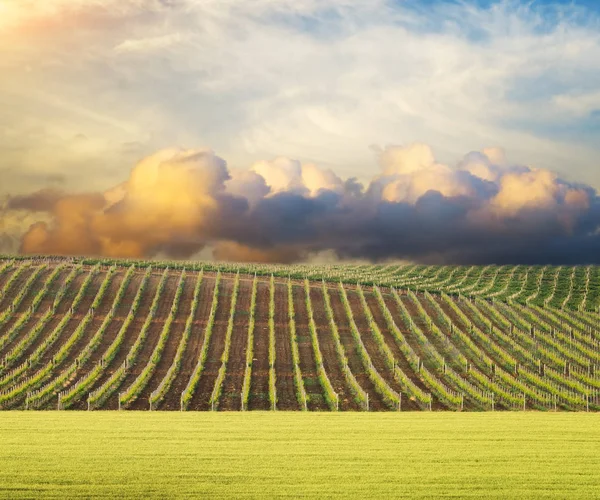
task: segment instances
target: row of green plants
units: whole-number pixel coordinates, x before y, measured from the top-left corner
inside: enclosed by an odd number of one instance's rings
[[[80,370],[87,362],[99,346],[110,323],[113,317],[115,308],[124,295],[130,273],[128,272],[118,292],[113,300],[113,306],[102,322],[94,335],[72,364],[60,373],[55,379],[44,386],[44,391],[40,390],[32,393],[32,397],[28,398],[27,403],[28,407],[38,407],[58,392],[58,410],[63,408],[61,400],[64,395],[69,395],[73,391],[64,390],[75,377]],[[96,296],[94,303],[97,307],[99,306],[113,280],[114,276],[117,271],[117,267],[113,266],[109,270]],[[93,317],[95,310],[93,306],[87,313]],[[74,387],[78,387],[79,382],[76,382]]]
[[[223,384],[225,377],[230,354],[231,341],[234,325],[237,301],[239,289],[239,274],[236,274],[232,295],[225,339],[223,353],[221,357],[221,363],[209,402],[210,406],[213,411],[217,409],[222,391]]]
[[[572,357],[576,355],[586,363],[574,363],[572,371],[580,377],[587,376],[589,380],[595,381],[590,372],[593,366],[583,352],[577,353],[577,349],[570,349],[569,344],[573,344],[591,350],[593,345],[593,339],[586,334],[581,326],[572,325],[565,331],[574,326],[571,336],[566,335],[557,325],[562,321],[557,312],[549,311],[538,314],[529,310],[529,315],[520,314],[526,308],[516,305],[509,307],[505,304],[499,306],[511,310],[514,316],[519,318],[519,328],[514,328],[513,316],[508,317],[504,316],[496,309],[497,304],[479,300],[474,302],[464,301],[460,302],[469,315],[468,320],[471,334],[475,328],[483,335],[487,336],[499,349],[504,349],[509,356],[514,356],[519,352],[519,348],[526,351],[520,344],[521,339],[528,339],[532,345],[543,344],[550,347],[553,353],[558,350],[553,345],[562,345]],[[529,359],[519,359],[514,368],[518,380],[530,389],[531,394],[525,391],[523,393],[529,402],[531,398],[547,409],[553,404],[558,404],[566,408],[580,409],[584,408],[584,403],[588,405],[595,395],[586,380],[580,380],[570,373],[567,375],[569,360],[555,368],[555,364],[542,365],[541,359],[530,355]],[[56,390],[68,386],[81,367],[81,356],[74,363],[58,374],[57,383],[52,382],[53,388],[48,384],[39,389],[30,387],[31,394],[27,401],[28,407],[39,407],[46,403],[48,397],[56,396]],[[108,289],[109,280],[105,279],[101,285],[101,289],[97,294],[93,305],[84,317],[84,323],[89,317],[94,318],[95,306],[99,307],[104,292]],[[503,329],[496,328],[489,319],[485,317],[483,310],[489,313],[486,307],[490,310],[496,312],[503,320],[497,324],[507,325],[512,333],[504,333]],[[271,337],[274,345],[274,323],[270,320],[274,317],[274,299],[271,291],[269,302],[269,335],[270,345],[269,349],[271,352]],[[422,303],[408,292],[409,298],[421,306],[419,312],[423,320],[428,325],[428,332],[437,326],[431,320],[429,316],[423,318],[423,312],[427,313],[422,306]],[[453,380],[447,368],[443,378],[436,381],[443,383],[442,379],[446,378],[454,385],[459,387],[464,392],[467,399],[474,399],[466,388],[460,386],[458,381]],[[512,405],[516,406],[515,401],[517,397],[511,390],[518,389],[514,385],[505,391],[512,399]],[[369,310],[361,286],[357,292],[361,298],[365,311]],[[72,320],[77,310],[76,299],[67,313]],[[93,275],[99,271],[95,267],[88,276],[88,285]],[[476,379],[474,388],[479,389],[483,382]],[[373,336],[376,341],[379,337],[373,328],[371,328]],[[378,330],[378,326],[371,315],[369,321],[373,323]],[[529,335],[525,333],[528,326],[532,326]],[[470,384],[469,380],[463,377],[463,384]],[[432,381],[427,374],[421,378]],[[493,372],[491,383],[495,383],[493,379],[497,376]],[[108,270],[107,278],[115,271]],[[271,290],[275,288],[271,278]],[[565,369],[564,373],[560,373],[561,366]],[[509,349],[510,344],[518,347]],[[272,363],[270,358],[270,366],[274,366],[274,359]],[[489,381],[488,375],[481,374]],[[382,356],[388,365],[386,356]],[[508,382],[502,381],[508,387]],[[387,382],[377,373],[386,384]],[[433,372],[428,375],[436,376]],[[81,289],[78,296],[82,296]],[[466,314],[461,310],[466,319]],[[560,311],[562,315],[567,313]],[[489,329],[489,333],[483,332]],[[537,365],[537,369],[531,369]],[[514,375],[508,375],[514,379]],[[496,391],[490,390],[497,395]],[[586,388],[587,393],[582,389]],[[419,360],[418,365],[422,365]],[[81,323],[78,328],[82,327]],[[60,362],[64,361],[64,357]]]
[[[491,303],[485,300],[476,299],[475,301],[465,305],[469,310],[474,321],[478,323],[489,332],[491,338],[493,338],[509,352],[515,361],[525,364],[535,364],[542,354],[541,349],[537,346],[535,341],[515,324],[508,321],[498,306],[500,303],[496,301]],[[495,327],[494,323],[500,327]]]
[[[521,275],[524,266],[519,265],[512,268],[508,274],[503,276],[497,282],[497,286],[492,289],[487,295],[487,298],[499,298],[508,296],[510,293],[511,287],[514,288],[513,284],[514,282],[519,290],[522,285],[522,280]]]
[[[14,340],[36,312],[41,302],[49,292],[49,290],[52,285],[66,266],[62,265],[56,267],[54,271],[49,275],[34,297],[30,306],[25,313],[21,315],[19,319],[14,323],[9,332],[0,338],[0,350]],[[3,369],[9,368],[15,357],[15,347],[9,353],[4,355],[4,360],[1,365]],[[16,345],[16,353],[20,352],[19,345]],[[51,314],[51,308],[45,314]]]
[[[497,363],[506,369],[513,371],[517,363],[513,356],[504,349],[496,344],[490,335],[486,335],[471,319],[467,317],[456,301],[454,301],[448,296],[442,293],[442,299],[444,302],[463,323],[469,335],[475,343],[485,348],[493,356]],[[471,302],[467,300],[463,300],[459,302],[468,306]],[[490,328],[490,334],[493,333],[493,328]]]
[[[276,374],[276,347],[275,324],[275,285],[274,276],[271,275],[269,286],[269,315],[268,319],[269,341],[269,350],[268,354],[269,358],[269,398],[271,409],[276,411],[277,407]]]
[[[2,384],[5,385],[8,377],[13,385],[8,389],[0,393],[0,408],[9,406],[19,399],[26,395],[28,390],[34,390],[51,375],[54,367],[61,358],[66,355],[82,333],[77,326],[75,332],[61,347],[58,353],[39,370],[31,375],[24,377],[25,370],[15,369],[2,379]],[[71,307],[53,330],[27,359],[27,369],[35,367],[44,357],[61,336],[65,328],[73,318],[74,314],[92,282],[94,275],[92,270],[87,275],[72,303]],[[86,315],[81,323],[91,318]]]
[[[153,317],[158,307],[163,289],[166,282],[167,272],[165,269],[153,298],[152,304],[144,323],[123,362],[106,381],[88,395],[88,409],[92,410],[101,406],[114,392],[121,384],[127,375],[132,364],[135,360],[145,338]],[[86,384],[91,387],[101,375],[104,367],[109,365],[120,350],[123,341],[140,307],[152,273],[152,268],[148,267],[127,317],[123,323],[117,336],[102,359],[101,368],[97,368],[91,381]]]
[[[570,301],[574,291],[574,284],[575,276],[577,268],[573,267],[571,273],[570,272],[569,283],[568,292],[566,296],[560,305],[560,309],[564,309],[569,301]]]
[[[198,361],[190,378],[186,387],[182,393],[180,400],[181,410],[187,410],[192,399],[201,376],[203,372],[207,357],[213,330],[216,312],[218,306],[220,282],[221,282],[221,274],[219,271],[216,276],[211,307],[208,321],[205,330],[204,337]]]
[[[496,268],[495,272],[492,275],[490,280],[482,288],[471,290],[473,291],[465,290],[459,291],[459,296],[461,295],[484,296],[488,295],[497,285],[499,276],[501,276],[501,272],[506,266],[501,266]]]
[[[367,302],[361,285],[357,285],[357,293],[361,302],[362,309],[367,319],[371,333],[377,345],[387,369],[391,371],[394,379],[404,391],[413,399],[423,406],[429,407],[431,402],[431,396],[416,386],[399,366],[379,327]],[[379,307],[384,313],[389,315],[387,321],[389,325],[390,316],[380,291],[376,286],[375,293]],[[421,360],[418,360],[416,364],[418,366]],[[413,352],[409,346],[410,352]]]
[[[439,344],[442,344],[447,357],[449,357],[452,362],[464,370],[467,366],[468,362],[464,354],[449,340],[448,336],[444,334],[426,310],[422,303],[414,293],[410,289],[407,293],[408,300],[416,307],[418,314],[418,318],[427,325],[428,332],[430,332]],[[433,349],[435,349],[434,343],[430,342]]]
[[[600,362],[600,353],[597,345],[593,346],[587,346],[585,341],[577,330],[571,329],[568,336],[563,333],[557,328],[550,325],[546,319],[547,316],[542,309],[527,308],[517,304],[512,304],[513,308],[541,335],[543,335],[554,344],[560,345],[557,349],[564,353],[566,358],[571,358],[584,366],[591,360],[595,362]],[[542,313],[538,313],[541,309]],[[579,334],[577,337],[575,333]]]
[[[549,394],[555,397],[568,409],[580,410],[586,407],[588,391],[581,393],[573,390],[565,389],[562,385],[557,383],[547,376],[542,376],[538,373],[525,367],[519,368],[519,378],[529,385],[537,387],[543,390]]]
[[[462,380],[454,376],[453,372],[446,367],[445,374],[453,383],[458,388],[466,393],[470,399],[475,400],[476,404],[482,404],[489,408],[494,406],[496,398],[507,407],[515,408],[518,400],[510,390],[497,381],[495,377],[496,363],[472,341],[470,337],[466,335],[459,325],[455,325],[438,303],[429,293],[425,296],[442,322],[450,326],[449,330],[453,341],[457,340],[463,344],[463,351],[468,355],[467,372]],[[441,301],[446,303],[465,325],[472,329],[471,322],[454,301],[449,301],[447,296]],[[473,363],[483,369],[487,373],[485,374],[472,367]],[[468,378],[472,378],[475,382],[474,387],[470,388]],[[502,348],[498,347],[492,351],[498,352]],[[494,401],[490,393],[494,395]],[[488,375],[492,376],[491,380]]]
[[[540,374],[544,375],[546,378],[563,387],[577,392],[583,394],[585,394],[597,388],[593,386],[591,387],[587,384],[571,376],[570,372],[567,376],[562,372],[557,371],[550,367],[543,365],[540,369]]]
[[[451,382],[453,386],[469,399],[475,406],[487,410],[494,410],[494,392],[482,390],[480,387],[472,383],[464,376],[458,373],[446,364],[443,372],[445,380]]]
[[[26,409],[32,409],[39,408],[59,393],[58,404],[58,409],[61,409],[60,392],[65,386],[75,378],[80,368],[88,361],[99,345],[104,335],[105,328],[108,326],[108,321],[105,320],[88,343],[83,348],[74,361],[68,366],[62,370],[53,378],[40,388],[29,392],[26,399]],[[90,308],[72,336],[69,340],[73,346],[82,338],[93,320],[94,316],[94,309]],[[107,292],[116,271],[116,265],[106,275],[95,297],[94,304],[100,304]],[[68,351],[60,351],[53,360],[56,367],[60,367],[70,354],[71,350],[69,347]]]
[[[97,381],[110,363],[119,350],[124,338],[124,334],[132,320],[125,319],[126,327],[123,324],[116,337],[103,354],[99,362],[86,374],[78,379],[72,386],[65,388],[59,393],[58,402],[59,409],[66,409],[82,398]],[[132,265],[125,274],[113,301],[111,308],[105,317],[102,323],[87,349],[94,351],[111,323],[115,318],[119,308],[134,274],[135,269]],[[149,276],[145,276],[136,294],[134,301],[138,308],[140,298]]]
[[[453,341],[459,342],[463,347],[463,351],[467,354],[468,360],[466,376],[475,381],[475,386],[471,390],[463,384],[469,384],[468,380],[464,377],[464,383],[456,378],[450,370],[446,369],[446,375],[454,379],[455,385],[470,395],[471,398],[488,407],[494,407],[496,403],[500,403],[509,408],[515,409],[522,406],[521,399],[515,396],[513,392],[497,380],[495,376],[496,364],[490,357],[475,344],[469,336],[465,334],[461,328],[453,323],[451,319],[437,301],[427,292],[425,298],[439,317],[449,330]],[[479,371],[473,364],[481,368],[483,372]],[[468,320],[463,314],[462,321]],[[493,400],[489,393],[493,394]]]
[[[494,394],[494,405],[500,404],[509,409],[514,410],[522,409],[522,399],[520,395],[503,382],[500,378],[496,377],[496,368],[494,365],[494,373],[492,379],[472,365],[470,365],[468,375],[482,387],[484,387]]]
[[[296,395],[301,411],[308,411],[308,396],[306,392],[303,378],[300,367],[300,358],[297,333],[296,329],[295,312],[293,294],[293,287],[292,280],[288,278],[287,288],[288,294],[288,324],[290,336],[294,377],[294,384],[296,392]]]
[[[309,331],[316,364],[318,378],[322,388],[325,399],[330,410],[339,410],[339,396],[336,392],[325,370],[321,351],[319,345],[317,329],[313,314],[312,303],[310,295],[310,282],[305,278],[304,285],[306,306],[307,310]]]
[[[463,410],[464,400],[463,394],[457,392],[451,389],[442,381],[437,377],[423,364],[421,363],[419,373],[424,382],[429,386],[436,395],[439,400],[449,408],[453,408],[457,410]]]
[[[531,359],[524,364],[534,365],[539,360],[558,369],[564,370],[568,362],[560,348],[560,344],[544,336],[540,335],[531,324],[526,321],[515,309],[510,307],[503,303],[497,302],[490,306],[483,302],[477,306],[482,310],[491,310],[509,323],[510,336],[516,340],[521,348]],[[521,361],[526,357],[522,354]]]
[[[151,393],[149,401],[150,403],[150,409],[157,408],[166,395],[180,371],[183,359],[184,352],[186,351],[192,331],[195,317],[199,303],[200,294],[203,280],[203,272],[201,271],[197,278],[190,310],[187,318],[182,337],[179,343],[178,348],[173,361],[167,372],[156,389]]]
[[[185,269],[180,276],[169,314],[164,324],[153,352],[148,361],[136,379],[123,392],[119,394],[119,404],[121,408],[126,407],[133,403],[141,394],[154,374],[159,364],[170,335],[173,322],[179,309],[180,299],[184,289],[186,280]],[[153,318],[156,314],[151,310]]]
[[[572,311],[564,310],[563,312],[568,315],[577,320],[585,323],[590,329],[596,338],[600,338],[600,314],[588,311]]]
[[[401,316],[404,322],[409,328],[420,348],[426,355],[424,362],[422,360],[417,366],[417,371],[425,384],[436,394],[437,398],[449,407],[457,409],[462,408],[463,402],[463,398],[461,394],[451,388],[434,374],[435,372],[443,376],[444,370],[446,366],[446,360],[429,340],[425,334],[415,322],[400,296],[394,288],[392,294]],[[461,354],[459,362],[466,370],[468,365],[466,358]],[[422,313],[426,316],[422,319],[430,325],[432,324],[426,312],[421,308]],[[434,372],[429,370],[426,365],[429,365]],[[406,297],[410,301],[410,294]],[[416,310],[420,313],[419,309]]]
[[[469,366],[470,362],[442,332],[437,326],[419,299],[409,290],[408,297],[416,306],[419,315],[428,325],[428,331],[432,333],[444,347],[444,352],[462,369],[464,369],[464,374],[459,374],[447,363],[445,358],[440,376],[459,392],[464,395],[477,407],[484,409],[494,409],[494,393],[482,389],[477,385],[472,383],[466,378],[469,370]],[[436,349],[433,345],[431,349]]]
[[[479,301],[475,302],[467,301],[462,303],[471,315],[473,323],[480,326],[482,331],[487,330],[490,337],[509,353],[518,363],[534,365],[539,362],[540,354],[540,350],[538,344],[533,336],[528,337],[527,333],[517,327],[513,324],[510,324],[507,333],[496,325],[494,320],[500,316],[496,307],[497,301],[489,304],[485,301]],[[485,309],[491,311],[491,315],[487,316],[483,313]]]
[[[29,293],[33,285],[41,274],[47,269],[48,265],[43,265],[36,268],[31,274],[23,285],[19,289],[18,293],[13,299],[10,305],[4,312],[0,314],[0,330],[10,320],[12,316],[17,310],[25,298]],[[3,336],[4,339],[7,336]]]
[[[76,292],[75,291],[71,292],[71,287],[76,278],[83,272],[83,265],[78,265],[73,267],[71,271],[68,275],[55,297],[52,306],[52,308],[55,313],[58,312],[59,307],[63,302],[64,299],[68,294]],[[94,266],[88,273],[85,281],[89,284],[95,276],[98,271],[99,267]]]
[[[342,342],[331,304],[328,287],[324,281],[322,283],[322,289],[327,317],[329,322],[336,351],[339,365],[346,381],[356,401],[363,410],[369,411],[369,398],[368,394],[360,385],[349,367],[348,357]]]
[[[489,266],[484,267],[478,266],[470,266],[467,270],[461,279],[455,283],[444,287],[444,292],[453,294],[458,292],[475,288],[481,281],[482,275],[488,270]]]
[[[340,284],[338,290],[343,303],[352,336],[362,363],[366,373],[384,402],[390,408],[400,410],[401,406],[401,395],[391,387],[375,367],[360,334],[355,321],[353,312],[344,286]],[[369,315],[371,332],[376,328],[379,332],[379,338],[383,338],[372,315]],[[358,293],[362,293],[362,290],[358,284],[357,289]],[[394,364],[388,368],[394,369]]]
[[[524,313],[516,307],[510,307],[506,304],[500,302],[497,307],[509,321],[513,321],[517,328],[516,332],[521,338],[528,335],[524,332],[528,332],[534,347],[545,357],[548,364],[553,364],[559,368],[563,368],[568,363],[575,363],[581,366],[587,366],[588,362],[587,358],[579,352],[555,338],[552,332],[548,334],[541,328],[535,317]]]
[[[573,309],[586,309],[597,311],[600,298],[599,276],[595,267],[564,267],[514,266],[469,266],[378,265],[326,264],[321,265],[303,264],[285,265],[187,261],[135,261],[119,259],[69,259],[69,263],[101,264],[102,266],[135,264],[140,267],[147,267],[215,271],[265,276],[275,275],[301,279],[322,280],[352,284],[359,282],[364,285],[394,286],[415,290],[476,295],[482,297],[505,299],[511,297],[522,303],[529,302]],[[51,259],[44,257],[27,256],[15,258],[24,266],[33,263],[64,262],[64,259]],[[540,293],[534,293],[536,283]]]
[[[244,411],[248,409],[248,404],[250,395],[252,372],[252,368],[254,356],[254,342],[255,320],[256,301],[257,297],[258,280],[255,274],[252,284],[251,299],[249,315],[249,319],[247,335],[246,361],[242,386],[241,405],[241,410]]]
[[[518,376],[514,376],[508,373],[501,368],[496,366],[495,376],[514,391],[516,393],[522,395],[523,407],[525,410],[526,400],[528,400],[531,408],[543,410],[552,408],[554,404],[554,397],[546,391],[534,386],[529,385]]]
[[[564,310],[550,309],[546,309],[545,311],[554,322],[559,324],[563,327],[574,328],[574,334],[584,341],[589,342],[591,341],[592,345],[597,345],[593,343],[600,343],[599,339],[600,335],[598,328],[599,325],[590,324],[583,316],[574,316],[573,313]]]
[[[14,258],[10,260],[5,260],[0,263],[0,277],[1,277],[8,271],[14,267],[15,262]]]
[[[0,291],[0,301],[3,301],[8,294],[9,290],[11,290],[13,286],[25,272],[29,270],[32,265],[31,261],[17,267],[6,282],[2,289]],[[0,317],[3,317],[6,312],[11,310],[9,305]]]
[[[550,404],[548,394],[551,396],[554,394],[560,396],[553,384],[544,379],[528,367],[537,367],[537,371],[542,371],[543,364],[540,357],[535,360],[530,359],[525,363],[516,367],[517,378],[521,379],[525,384],[538,391],[533,395],[528,395],[537,403],[545,407]],[[575,401],[567,394],[563,399],[564,403],[568,405]],[[544,357],[555,362],[556,358],[550,352]],[[517,313],[521,306],[517,306],[517,308],[513,309],[513,314]],[[525,336],[522,332],[518,332],[521,337]],[[517,329],[512,328],[513,335]],[[522,315],[519,320],[523,322]],[[495,308],[489,307],[490,311]],[[530,332],[534,333],[533,328]],[[538,397],[539,393],[543,396]],[[531,349],[526,351],[530,353]]]
[[[552,286],[550,289],[550,292],[544,300],[544,306],[547,306],[554,301],[556,294],[559,289],[558,286],[558,282],[562,268],[557,268],[555,271],[553,279]]]
[[[465,284],[462,286],[455,289],[449,290],[447,288],[446,293],[453,294],[458,293],[463,294],[467,294],[480,288],[483,280],[487,277],[488,273],[491,274],[493,273],[492,266],[488,265],[479,269],[479,272],[469,285]]]
[[[379,305],[384,315],[388,328],[394,339],[397,346],[404,356],[415,373],[418,373],[421,365],[421,360],[408,342],[395,321],[384,299],[379,287],[375,287],[374,291]],[[400,370],[397,366],[394,371],[396,376],[401,380],[401,383],[406,385],[407,392],[412,395],[420,406],[431,409],[432,401],[432,395],[423,391]]]
[[[444,326],[449,333],[452,342],[461,346],[463,352],[468,353],[468,357],[471,363],[475,363],[478,366],[486,373],[491,373],[494,363],[488,355],[476,345],[470,337],[459,326],[454,324],[452,320],[445,311],[429,292],[425,292],[424,296],[430,306],[436,314],[438,319]]]
[[[589,331],[582,323],[574,324],[575,322],[568,319],[568,316],[558,316],[563,311],[552,309],[545,309],[534,306],[530,309],[540,320],[543,327],[546,332],[550,331],[553,337],[561,341],[566,345],[573,346],[585,356],[596,361],[600,361],[600,342]],[[568,335],[564,332],[568,331]]]
[[[576,380],[591,388],[600,389],[600,371],[595,367],[589,366],[585,369],[579,367],[575,365],[569,365],[566,367],[567,375],[570,379]]]
[[[446,360],[438,351],[418,325],[416,324],[401,298],[394,288],[392,294],[404,323],[408,325],[420,347],[426,354],[426,360],[433,369],[439,373],[443,373],[446,366]],[[432,372],[428,370],[423,362],[420,359],[416,369],[422,381],[436,394],[437,398],[447,406],[453,408],[462,408],[463,402],[462,395],[458,393],[449,387]],[[433,325],[429,317],[422,307],[417,307],[417,313],[422,314],[421,318],[425,322],[433,329]],[[463,362],[466,370],[467,364],[466,360],[461,354],[459,361]],[[411,300],[411,291],[407,290],[407,298]],[[438,333],[441,333],[438,328]]]
[[[441,369],[444,363],[444,359],[431,344],[423,332],[416,324],[411,314],[398,293],[395,289],[392,289],[392,295],[396,303],[397,309],[404,324],[407,325],[419,345],[423,359],[428,365],[432,366],[437,370]]]

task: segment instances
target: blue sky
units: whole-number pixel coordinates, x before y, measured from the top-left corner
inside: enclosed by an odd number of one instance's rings
[[[573,6],[584,8],[592,10],[600,11],[600,6],[596,0],[529,0],[525,1],[513,1],[514,4],[528,4],[534,8],[540,8],[560,6],[572,7]],[[431,5],[442,3],[458,5],[466,3],[471,3],[483,8],[488,8],[500,2],[497,0],[419,0],[418,4]],[[396,0],[399,5],[405,5],[411,3],[415,3],[408,0]]]

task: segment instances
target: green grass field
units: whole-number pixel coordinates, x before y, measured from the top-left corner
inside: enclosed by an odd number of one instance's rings
[[[52,412],[0,412],[0,497],[171,497],[175,496],[244,497],[310,496],[329,497],[391,497],[600,498],[600,416],[594,414],[484,413],[463,414],[445,413],[366,414],[274,413],[166,413],[116,412],[74,413]]]

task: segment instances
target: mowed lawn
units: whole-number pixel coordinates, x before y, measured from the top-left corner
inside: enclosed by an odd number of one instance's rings
[[[175,496],[246,497],[391,497],[600,498],[600,414],[481,413],[320,414],[275,412],[223,413],[96,412],[4,412],[0,414],[0,497],[171,497]]]

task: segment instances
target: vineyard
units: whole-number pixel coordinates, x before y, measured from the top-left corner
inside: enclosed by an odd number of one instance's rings
[[[0,259],[0,409],[235,411],[259,410],[316,411],[600,411],[600,267],[363,265],[289,266],[176,262],[153,262],[21,257]]]

